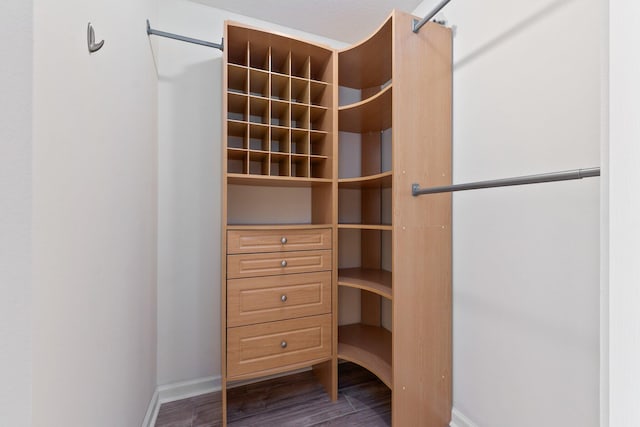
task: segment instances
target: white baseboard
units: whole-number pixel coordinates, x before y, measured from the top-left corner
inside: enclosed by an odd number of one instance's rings
[[[161,404],[174,401],[188,398],[221,390],[221,376],[214,376],[212,377],[206,377],[193,380],[180,382],[159,386],[158,385],[159,400]]]
[[[141,427],[154,427],[160,407],[159,398],[158,399],[159,394],[157,388],[154,392],[150,402]]]
[[[479,427],[475,423],[455,408],[452,408],[452,417],[450,427]]]
[[[154,427],[156,422],[160,406],[165,403],[188,398],[221,390],[221,379],[219,375],[214,377],[207,377],[189,381],[180,382],[158,386],[155,391],[147,410],[142,427]]]

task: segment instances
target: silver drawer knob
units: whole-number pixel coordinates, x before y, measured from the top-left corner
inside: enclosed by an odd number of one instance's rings
[[[287,242],[287,238],[286,237],[282,237],[281,239],[281,243],[284,244],[288,243]]]
[[[281,345],[281,349],[282,347],[283,349],[287,347],[287,342],[283,340],[280,345]]]
[[[286,295],[282,295],[280,299],[281,299],[282,302],[286,302],[287,301],[287,297]]]
[[[287,265],[287,261],[286,260],[282,260],[281,262],[281,266],[284,267],[288,266]]]

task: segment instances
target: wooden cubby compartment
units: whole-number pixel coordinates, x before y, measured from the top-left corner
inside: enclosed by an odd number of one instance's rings
[[[271,77],[271,96],[272,100],[279,100],[287,102],[290,101],[290,78],[287,76],[272,74]]]
[[[249,97],[249,120],[251,123],[268,124],[269,122],[269,101],[263,98]]]
[[[248,69],[245,67],[232,64],[228,64],[228,91],[233,93],[246,94],[248,93]]]
[[[270,51],[269,46],[265,44],[261,41],[253,41],[249,43],[249,68],[255,69],[269,71]]]
[[[301,78],[291,77],[291,102],[302,104],[309,104],[309,85],[310,85],[309,81]]]
[[[271,73],[277,74],[281,74],[286,76],[290,75],[290,52],[288,49],[284,49],[277,47],[272,46],[271,51]]]
[[[248,111],[248,96],[234,93],[229,93],[227,97],[228,101],[227,112],[228,112],[227,117],[230,120],[243,121],[247,121]]]
[[[271,102],[271,118],[270,123],[272,126],[285,127],[289,128],[290,122],[290,103],[281,101],[276,101],[272,99]]]
[[[249,72],[249,94],[253,96],[269,98],[270,94],[270,90],[269,85],[270,76],[268,72],[258,70],[250,69]]]
[[[231,149],[248,149],[248,141],[247,124],[244,122],[228,121],[227,128],[227,147]]]
[[[273,153],[282,153],[286,154],[290,153],[290,130],[287,128],[271,127],[270,150]]]

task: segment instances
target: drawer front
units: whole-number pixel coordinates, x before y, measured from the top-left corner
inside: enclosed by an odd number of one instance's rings
[[[323,251],[310,251],[279,253],[251,254],[233,255],[227,256],[227,278],[231,279],[236,278],[241,278],[278,275],[296,273],[301,273],[331,270],[331,250],[325,250]]]
[[[324,272],[227,280],[227,326],[238,326],[264,322],[268,322],[323,314],[331,312],[331,271]]]
[[[316,250],[331,249],[331,229],[275,229],[273,230],[232,230],[228,231],[227,240],[227,254],[253,253],[270,252]]]
[[[227,372],[229,378],[265,371],[274,370],[331,356],[331,314],[232,328],[227,329]]]

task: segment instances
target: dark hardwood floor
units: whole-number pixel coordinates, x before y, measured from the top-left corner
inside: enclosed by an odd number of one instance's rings
[[[382,427],[391,425],[391,391],[370,372],[352,363],[341,363],[339,367],[339,399],[335,402],[331,402],[324,390],[316,381],[311,372],[305,372],[234,388],[228,390],[228,426],[233,427],[257,427],[352,426]],[[220,391],[178,401],[162,404],[155,427],[220,427],[221,399]]]

